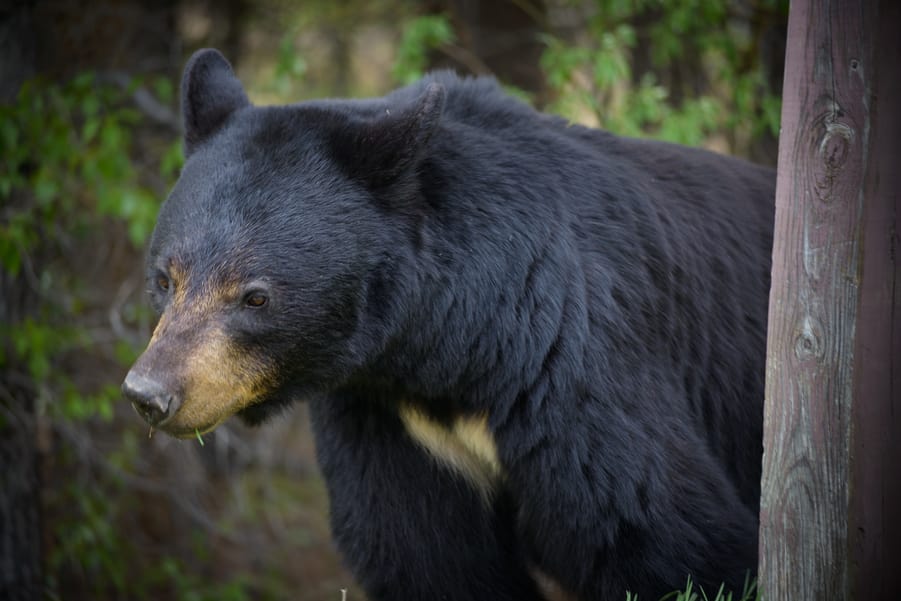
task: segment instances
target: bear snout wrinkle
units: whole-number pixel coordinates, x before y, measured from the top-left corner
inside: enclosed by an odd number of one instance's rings
[[[175,410],[174,395],[170,392],[158,381],[131,371],[127,375],[122,387],[122,392],[142,418],[152,426],[160,426],[170,415],[170,409]]]

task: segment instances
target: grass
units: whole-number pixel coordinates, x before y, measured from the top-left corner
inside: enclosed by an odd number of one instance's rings
[[[710,597],[702,587],[696,586],[689,576],[685,589],[681,591],[674,591],[661,598],[660,601],[762,601],[762,598],[757,588],[757,583],[746,577],[741,595],[736,597],[732,591],[726,592],[722,583],[714,596]],[[626,601],[639,601],[637,595],[626,592]]]

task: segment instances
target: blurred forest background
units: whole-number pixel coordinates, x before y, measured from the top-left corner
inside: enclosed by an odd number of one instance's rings
[[[118,393],[126,369],[148,341],[154,322],[144,294],[142,254],[159,206],[182,163],[177,105],[179,72],[192,50],[216,46],[230,58],[255,104],[285,103],[314,97],[380,95],[436,67],[493,76],[538,108],[627,135],[663,138],[775,164],[788,0],[333,0],[91,0],[5,0],[0,6],[0,453],[0,599],[322,600],[363,599],[329,542],[325,491],[318,477],[304,405],[255,431],[229,421],[201,443],[153,436]]]

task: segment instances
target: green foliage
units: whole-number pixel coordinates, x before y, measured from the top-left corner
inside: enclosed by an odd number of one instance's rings
[[[274,70],[271,80],[267,87],[271,88],[279,96],[287,98],[295,95],[295,87],[303,82],[308,69],[308,65],[301,52],[296,48],[294,43],[295,33],[291,31],[283,35],[279,43]]]
[[[130,142],[129,128],[139,119],[137,113],[127,107],[112,111],[101,109],[115,104],[122,92],[110,87],[97,85],[92,74],[84,74],[61,86],[49,85],[38,81],[27,83],[22,89],[14,105],[0,107],[4,163],[0,172],[0,189],[6,197],[17,191],[30,191],[31,202],[19,203],[4,215],[3,240],[17,240],[17,244],[6,242],[0,252],[0,262],[15,276],[22,256],[33,251],[40,238],[34,230],[28,235],[14,231],[23,225],[62,223],[83,234],[97,216],[108,216],[120,219],[127,223],[132,241],[136,246],[142,245],[152,226],[157,207],[155,197],[146,189],[135,184],[135,172],[127,152]]]
[[[563,35],[549,29],[540,37],[546,46],[540,63],[553,99],[546,108],[576,121],[598,126],[624,135],[656,138],[689,145],[702,145],[715,139],[735,153],[745,153],[752,142],[764,135],[778,135],[781,99],[770,90],[758,58],[763,32],[762,21],[787,14],[787,0],[760,0],[747,6],[716,0],[595,0],[593,7],[567,8],[585,11],[587,21],[581,30]],[[430,51],[455,43],[457,38],[447,15],[424,15],[406,22],[392,73],[400,83],[410,83],[427,71]]]
[[[249,584],[245,577],[239,576],[223,583],[209,583],[206,579],[188,571],[173,557],[165,557],[160,564],[158,572],[151,574],[161,583],[166,583],[173,587],[178,592],[177,601],[246,601],[252,598],[249,593]]]
[[[642,1],[598,0],[583,36],[572,42],[550,34],[543,37],[546,47],[541,63],[556,99],[549,108],[576,121],[587,121],[623,135],[646,136],[696,146],[716,136],[725,137],[734,153],[743,150],[752,140],[764,134],[778,135],[781,99],[769,90],[757,58],[761,32],[753,18],[735,16],[741,12],[734,3],[711,0]],[[788,3],[783,0],[769,0],[751,8],[785,15]],[[667,76],[668,83],[663,83],[661,75]]]
[[[92,489],[70,485],[64,495],[75,504],[69,513],[70,519],[61,521],[57,526],[62,535],[47,559],[48,577],[52,589],[58,587],[54,576],[65,567],[71,569],[76,567],[68,564],[76,563],[78,571],[96,577],[85,579],[95,587],[91,592],[102,599],[102,592],[111,589],[121,592],[127,592],[128,556],[122,552],[119,538],[114,528],[116,507],[107,497]]]
[[[222,583],[210,582],[207,576],[191,570],[175,556],[165,554],[148,563],[146,549],[140,548],[129,539],[122,536],[115,526],[123,520],[122,513],[140,504],[133,491],[129,492],[120,479],[115,477],[104,480],[107,490],[98,490],[96,486],[70,485],[62,498],[73,503],[63,520],[56,524],[59,539],[47,558],[48,585],[51,590],[66,589],[57,579],[57,574],[77,573],[82,574],[91,594],[96,598],[159,599],[159,591],[172,591],[171,596],[164,597],[178,601],[246,601],[251,598],[249,580],[239,575]],[[193,557],[203,557],[206,553],[202,537],[197,536]]]
[[[444,15],[428,15],[415,18],[407,22],[402,30],[403,34],[397,50],[397,54],[393,68],[393,76],[402,83],[408,84],[423,76],[428,64],[428,56],[431,51],[444,45],[454,42],[456,38],[448,17]]]
[[[83,74],[60,86],[34,80],[25,84],[12,105],[0,106],[0,140],[3,161],[0,165],[0,189],[4,198],[0,222],[0,267],[11,281],[23,280],[38,301],[20,319],[0,324],[0,334],[10,344],[0,352],[4,367],[11,361],[26,367],[29,378],[37,384],[40,405],[53,415],[76,421],[93,417],[110,420],[117,392],[109,385],[83,393],[59,366],[66,356],[91,350],[96,344],[88,328],[78,324],[90,304],[90,285],[77,276],[78,259],[67,254],[95,236],[102,236],[111,220],[123,225],[134,248],[142,247],[151,229],[158,207],[157,197],[140,183],[130,156],[131,132],[140,116],[122,103],[122,90],[99,84],[93,74]]]

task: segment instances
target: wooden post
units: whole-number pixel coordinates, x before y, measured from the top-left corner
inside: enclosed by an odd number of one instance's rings
[[[772,287],[770,301],[761,514],[759,581],[766,601],[901,599],[901,241],[901,30],[901,3],[894,0],[793,0],[790,13],[779,155]]]

